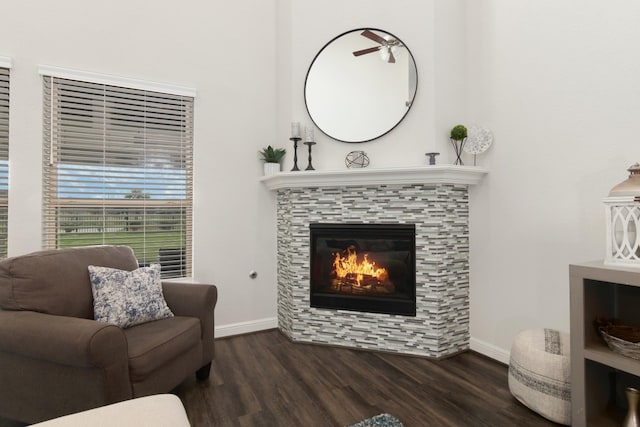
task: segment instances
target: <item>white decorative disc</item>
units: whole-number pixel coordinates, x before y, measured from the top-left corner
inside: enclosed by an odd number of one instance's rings
[[[481,126],[473,125],[468,127],[468,135],[466,143],[463,148],[466,153],[473,154],[480,154],[487,150],[491,145],[493,141],[493,134],[488,128]]]

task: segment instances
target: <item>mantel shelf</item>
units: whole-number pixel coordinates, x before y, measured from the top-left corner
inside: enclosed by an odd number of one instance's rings
[[[270,191],[288,188],[329,187],[343,187],[367,185],[394,185],[417,184],[454,184],[473,185],[478,184],[489,170],[473,166],[436,165],[434,166],[427,166],[400,168],[358,169],[350,169],[335,171],[314,171],[282,172],[272,175],[265,176],[260,179]]]

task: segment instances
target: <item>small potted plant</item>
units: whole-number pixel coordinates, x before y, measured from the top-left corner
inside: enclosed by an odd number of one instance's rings
[[[282,148],[274,148],[270,145],[258,152],[264,162],[264,175],[270,175],[278,173],[280,170],[280,162],[286,153],[286,150]]]
[[[453,127],[450,132],[450,140],[454,148],[456,154],[456,158],[455,165],[463,165],[463,162],[461,158],[463,147],[467,137],[467,128],[463,125],[460,124]]]

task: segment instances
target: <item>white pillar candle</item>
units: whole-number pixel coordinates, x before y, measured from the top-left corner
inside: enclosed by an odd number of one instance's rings
[[[305,136],[306,134],[305,142],[313,142],[314,140],[314,129],[311,127],[305,127]]]
[[[300,132],[300,123],[298,122],[292,122],[291,125],[291,137],[294,138],[300,138],[301,133]]]

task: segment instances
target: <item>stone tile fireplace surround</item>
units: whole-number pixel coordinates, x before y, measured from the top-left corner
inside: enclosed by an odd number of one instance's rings
[[[478,184],[487,171],[476,167],[443,165],[413,168],[348,170],[336,172],[287,172],[261,178],[266,187],[277,192],[278,327],[291,341],[342,346],[439,358],[469,349],[469,273],[468,186]],[[341,310],[310,308],[310,255],[309,227],[311,223],[395,223],[416,224],[416,296],[417,308],[415,317]]]

